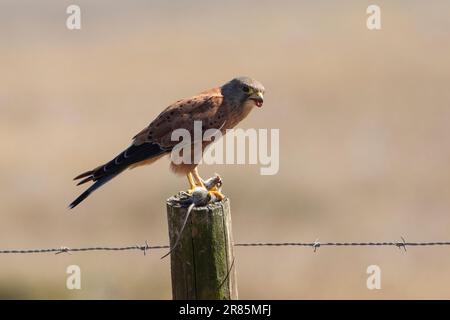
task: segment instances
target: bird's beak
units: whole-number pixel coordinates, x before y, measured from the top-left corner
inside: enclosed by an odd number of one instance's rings
[[[249,99],[254,101],[257,107],[262,107],[264,99],[262,92],[253,92],[249,97]]]

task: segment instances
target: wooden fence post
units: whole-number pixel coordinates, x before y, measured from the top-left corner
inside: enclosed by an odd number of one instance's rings
[[[211,203],[206,206],[194,207],[191,212],[177,246],[171,251],[171,268],[172,290],[173,299],[208,300],[226,300],[237,299],[237,290],[231,226],[230,204],[228,198],[220,202]],[[167,212],[170,242],[170,247],[173,248],[179,236],[188,208],[179,204],[178,197],[175,196],[167,200]]]

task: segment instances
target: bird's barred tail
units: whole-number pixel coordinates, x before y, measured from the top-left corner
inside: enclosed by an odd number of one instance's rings
[[[150,159],[170,151],[162,148],[156,143],[144,143],[139,145],[132,145],[112,160],[105,164],[94,169],[81,174],[74,178],[74,180],[83,179],[76,185],[80,185],[92,181],[95,183],[93,184],[69,205],[70,210],[75,207],[89,196],[94,191],[115,177],[130,166],[139,162]]]
[[[69,205],[69,209],[71,209],[75,207],[84,200],[94,191],[112,179],[117,175],[120,173],[115,173],[117,174],[112,174],[108,176],[106,176],[98,180],[91,186],[86,190],[79,196]]]

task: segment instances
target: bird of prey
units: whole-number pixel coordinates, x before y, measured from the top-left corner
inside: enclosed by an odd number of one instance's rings
[[[194,129],[194,121],[201,121],[203,134],[207,129],[219,129],[223,135],[229,129],[234,127],[249,114],[254,107],[262,107],[265,89],[261,83],[249,77],[237,77],[223,85],[203,92],[195,96],[177,101],[164,110],[144,129],[133,137],[132,144],[125,150],[110,161],[75,177],[74,180],[82,179],[77,185],[83,184],[92,181],[92,185],[70,204],[68,208],[74,208],[85,199],[94,191],[112,179],[125,170],[143,165],[150,164],[171,152],[178,142],[171,139],[172,132],[177,129],[187,129],[192,136]],[[197,187],[205,187],[205,182],[199,175],[197,168],[198,163],[193,162],[187,163],[175,163],[171,160],[171,169],[177,174],[186,175],[189,183],[189,191],[191,192]],[[210,191],[220,200],[225,196],[216,188]],[[202,151],[208,144],[212,141],[202,141]]]

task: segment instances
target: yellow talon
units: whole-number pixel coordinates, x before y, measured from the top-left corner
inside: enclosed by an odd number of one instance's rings
[[[203,182],[203,180],[200,176],[198,172],[198,169],[196,168],[192,171],[192,175],[193,179],[197,184],[197,186],[201,186],[199,187],[205,188],[205,186]]]
[[[190,171],[187,175],[188,182],[189,184],[189,188],[188,192],[191,193],[195,189],[196,185],[195,183],[191,172]]]
[[[216,188],[218,190],[210,190],[209,193],[210,195],[214,195],[214,196],[218,201],[222,201],[225,197],[225,195],[224,195]]]
[[[209,196],[213,197],[219,201],[222,201],[225,197],[220,190],[222,183],[220,179],[220,176],[216,175],[215,177],[208,179],[205,183],[199,175],[196,167],[193,171],[188,173],[187,177],[189,184],[189,188],[187,192],[192,195],[196,188],[202,188],[208,190]],[[208,185],[208,187],[205,186]]]

